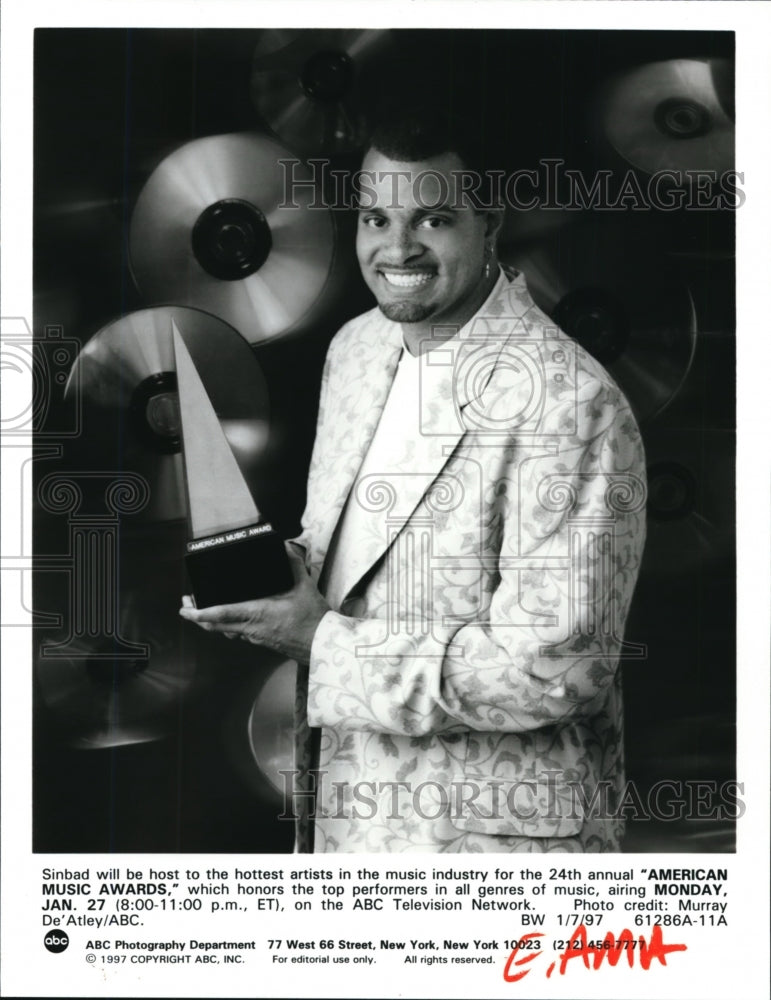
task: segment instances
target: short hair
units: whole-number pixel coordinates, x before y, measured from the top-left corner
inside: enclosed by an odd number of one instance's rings
[[[441,108],[429,105],[403,110],[391,110],[375,122],[371,128],[365,146],[365,151],[372,149],[394,160],[405,162],[418,162],[447,153],[456,153],[466,170],[473,172],[480,178],[478,190],[480,198],[479,208],[490,208],[498,206],[492,194],[493,188],[489,174],[491,163],[486,161],[487,153],[484,131],[480,124],[458,114],[448,114]]]
[[[478,167],[479,154],[474,148],[475,143],[470,124],[457,116],[450,117],[440,109],[425,106],[403,111],[392,110],[376,122],[370,130],[368,146],[394,159],[414,162],[453,151],[458,154],[466,167]]]

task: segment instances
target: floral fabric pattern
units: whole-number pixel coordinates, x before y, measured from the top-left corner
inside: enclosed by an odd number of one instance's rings
[[[606,371],[534,306],[523,277],[502,275],[491,298],[461,331],[421,356],[421,390],[415,402],[415,434],[404,441],[391,469],[356,479],[389,391],[402,346],[401,330],[375,309],[345,325],[333,340],[326,362],[302,537],[308,570],[323,588],[325,558],[345,501],[362,504],[367,516],[357,567],[343,601],[324,616],[314,638],[307,683],[307,720],[320,730],[315,851],[502,852],[618,850],[623,824],[612,815],[624,782],[620,655],[640,657],[642,648],[622,638],[644,543],[645,472],[641,438],[627,402]]]

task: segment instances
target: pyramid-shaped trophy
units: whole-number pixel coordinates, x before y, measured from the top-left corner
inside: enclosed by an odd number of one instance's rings
[[[171,321],[176,368],[191,540],[187,543],[186,566],[198,608],[240,602],[291,590],[293,578],[283,541],[261,516],[235,458],[193,361],[176,324]]]

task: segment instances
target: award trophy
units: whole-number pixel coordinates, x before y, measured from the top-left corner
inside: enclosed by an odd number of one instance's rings
[[[291,590],[293,577],[283,541],[267,522],[263,521],[217,417],[203,383],[176,324],[172,319],[172,326],[191,539],[187,544],[186,565],[196,605],[200,607],[241,602]]]

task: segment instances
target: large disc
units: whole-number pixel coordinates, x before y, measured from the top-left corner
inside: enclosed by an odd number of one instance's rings
[[[137,287],[150,303],[175,302],[209,311],[232,325],[252,344],[275,337],[295,327],[317,301],[327,281],[334,251],[334,230],[331,215],[313,185],[311,172],[289,151],[270,138],[254,133],[235,133],[198,139],[182,146],[161,162],[142,189],[132,216],[130,231],[131,268]]]
[[[649,419],[663,411],[678,393],[691,367],[696,344],[696,316],[688,285],[641,248],[633,253],[634,238],[621,226],[609,225],[605,227],[590,223],[570,225],[531,245],[501,249],[501,259],[523,270],[529,290],[537,304],[563,331],[577,341],[609,371],[626,395],[638,419]]]
[[[255,495],[259,493],[260,466],[268,447],[268,390],[254,351],[230,325],[205,312],[180,306],[164,306],[135,312],[108,324],[87,342],[77,358],[65,390],[66,397],[80,391],[90,457],[143,475],[150,490],[150,500],[139,517],[155,522],[185,518],[187,511],[171,321],[174,320],[204,381],[205,387],[247,484]]]
[[[385,46],[389,35],[387,30],[332,29],[294,31],[271,29],[264,32],[255,50],[252,67],[251,90],[253,104],[265,123],[292,149],[302,153],[331,154],[349,152],[360,147],[364,137],[366,100],[361,87],[360,68]]]
[[[725,79],[730,76],[730,64],[725,60],[676,59],[639,66],[609,82],[601,100],[601,116],[606,136],[617,152],[631,165],[648,173],[665,170],[728,171],[734,167],[734,126],[729,113],[732,88],[724,86]]]
[[[195,654],[179,643],[176,610],[166,595],[145,589],[125,591],[120,598],[119,631],[121,639],[145,648],[133,658],[114,655],[117,644],[106,637],[95,639],[84,636],[68,642],[67,656],[37,657],[36,676],[42,702],[50,713],[56,727],[70,744],[81,749],[99,749],[154,741],[167,735],[183,698],[191,691],[196,677]]]

